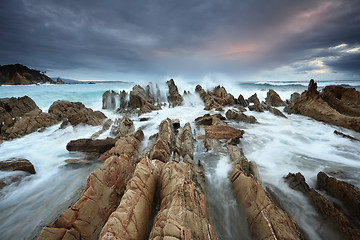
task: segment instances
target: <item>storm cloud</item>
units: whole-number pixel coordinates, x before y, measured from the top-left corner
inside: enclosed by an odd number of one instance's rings
[[[62,76],[79,79],[101,79],[116,80],[131,75],[175,76],[179,75],[197,77],[213,72],[217,72],[235,76],[267,76],[274,78],[283,74],[292,80],[314,78],[321,79],[360,79],[360,15],[360,2],[348,0],[314,1],[310,0],[298,1],[272,0],[267,1],[251,0],[244,1],[214,0],[202,1],[198,0],[186,1],[165,0],[147,1],[127,1],[109,0],[105,1],[85,0],[70,1],[40,0],[14,0],[0,2],[0,30],[2,34],[0,41],[0,64],[20,63],[47,72],[51,76]]]

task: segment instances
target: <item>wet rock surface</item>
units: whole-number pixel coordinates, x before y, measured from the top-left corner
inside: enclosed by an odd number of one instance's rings
[[[248,116],[245,114],[241,112],[238,112],[234,110],[230,110],[230,108],[226,113],[226,118],[232,120],[240,121],[250,123],[256,123],[257,121],[255,117],[253,116]]]
[[[360,231],[352,226],[352,225],[343,213],[332,205],[330,201],[312,188],[311,189],[305,181],[304,176],[300,173],[292,174],[294,173],[290,173],[285,177],[285,181],[289,184],[290,187],[303,193],[307,197],[308,197],[311,203],[320,214],[328,221],[333,224],[336,229],[342,233],[344,239],[360,239]]]
[[[208,114],[206,114],[202,116],[195,119],[195,123],[198,125],[223,125],[223,120],[227,119],[226,118],[220,114],[212,114],[214,115]]]
[[[243,130],[236,129],[232,127],[228,126],[220,126],[212,125],[214,126],[209,126],[205,127],[205,135],[207,138],[214,139],[233,139],[240,138],[243,136],[244,132]]]
[[[172,121],[168,118],[160,122],[158,138],[151,152],[150,153],[150,159],[157,159],[163,162],[168,162],[171,156],[173,149],[174,133],[174,129],[172,123]]]
[[[72,140],[67,144],[66,149],[69,151],[90,152],[104,153],[105,152],[113,147],[114,147],[115,143],[116,143],[116,139],[111,138],[108,138],[104,139],[94,139],[96,140],[90,139],[82,139]]]
[[[110,134],[116,138],[117,139],[121,137],[125,137],[126,136],[134,133],[135,129],[135,127],[133,121],[125,115],[121,118],[122,119],[118,118],[116,119],[112,127],[111,126],[111,130]]]
[[[267,93],[267,97],[265,98],[265,102],[269,105],[275,107],[285,106],[285,103],[281,98],[274,90],[270,89],[269,90]]]
[[[0,161],[0,171],[23,171],[31,174],[35,174],[36,173],[35,169],[33,165],[29,160],[21,158],[11,158],[11,159],[3,161]]]
[[[170,107],[174,107],[182,105],[183,99],[181,95],[179,94],[178,89],[173,79],[169,79],[171,80],[167,81],[167,85],[169,89],[169,94],[167,98],[169,103]]]

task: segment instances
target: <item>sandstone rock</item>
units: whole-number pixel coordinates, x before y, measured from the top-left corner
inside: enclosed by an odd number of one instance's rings
[[[182,157],[185,162],[186,155],[187,156],[191,159],[187,159],[188,164],[193,162],[194,142],[194,140],[190,124],[186,123],[185,125],[180,131],[177,136],[175,140],[174,153],[177,156],[175,161],[180,163],[181,159],[180,156]]]
[[[322,93],[330,94],[334,96],[335,98],[339,100],[343,103],[351,107],[359,107],[360,105],[360,92],[358,91],[354,88],[346,88],[342,86],[328,86],[323,89]]]
[[[29,97],[27,96],[23,96],[25,97],[21,97],[15,98],[17,97],[7,98],[3,99],[5,98],[0,99],[0,107],[4,108],[11,116],[12,118],[21,117],[25,115],[26,113],[30,112],[35,109],[39,109],[35,102]]]
[[[287,213],[276,205],[267,194],[260,184],[250,175],[245,174],[240,164],[242,161],[235,157],[230,175],[233,191],[238,202],[243,208],[246,214],[250,229],[250,231],[255,239],[303,239],[293,219],[288,216]]]
[[[268,105],[276,107],[285,106],[285,103],[275,91],[271,89],[269,89],[269,91],[267,93],[267,98],[266,96],[265,101]]]
[[[96,139],[103,133],[109,129],[112,123],[112,120],[111,119],[107,119],[104,123],[102,129],[93,134],[90,138],[94,140],[95,139]]]
[[[150,98],[147,98],[145,90],[139,85],[135,85],[130,93],[130,98],[129,107],[132,108],[140,108],[148,102],[152,104],[154,104],[154,100]]]
[[[317,120],[351,129],[360,132],[360,117],[353,117],[345,115],[340,113],[335,109],[333,108],[324,100],[316,89],[316,83],[311,79],[308,90],[303,93],[299,98],[295,100],[293,108],[298,112],[303,115],[311,117]]]
[[[226,118],[220,114],[215,114],[213,115],[207,114],[204,115],[195,119],[195,123],[198,125],[207,125],[205,126],[212,125],[221,125],[223,124],[223,120],[227,119]]]
[[[250,171],[250,166],[248,161],[244,154],[242,149],[235,145],[230,144],[226,144],[227,149],[232,160],[233,164],[239,164],[243,172],[247,174],[248,176],[251,172]]]
[[[360,193],[355,186],[346,182],[336,179],[337,178],[327,176],[324,172],[319,172],[317,176],[317,188],[321,190],[325,190],[332,196],[338,199],[346,206],[350,213],[356,218],[360,219]]]
[[[235,101],[235,98],[229,93],[227,93],[226,89],[220,85],[215,87],[211,94],[214,96],[215,101],[216,101],[221,105],[223,106],[234,105]]]
[[[243,130],[239,130],[232,127],[226,126],[216,125],[212,125],[214,126],[206,126],[205,129],[205,135],[207,138],[214,139],[225,139],[238,138],[242,138],[244,132]]]
[[[240,94],[238,97],[238,102],[240,106],[247,107],[248,105],[248,101],[244,99],[244,97]]]
[[[158,138],[151,152],[150,153],[150,159],[157,159],[163,162],[168,162],[171,156],[174,137],[174,131],[173,127],[172,122],[169,118],[167,118],[160,123],[159,129],[159,133]]]
[[[110,134],[116,138],[117,139],[121,137],[124,137],[130,134],[133,134],[135,130],[135,127],[133,121],[126,116],[128,115],[124,115],[123,118],[117,118],[115,121],[113,126],[112,126]]]
[[[11,139],[24,136],[25,135],[29,134],[38,130],[42,128],[50,126],[57,123],[57,119],[53,116],[49,114],[45,113],[44,113],[39,109],[35,109],[30,112],[26,113],[24,116],[20,118],[16,118],[12,124],[10,126],[6,125],[2,126],[1,130],[1,134],[3,138],[7,139]]]
[[[96,111],[95,112],[91,109],[85,107],[85,105],[79,102],[71,102],[62,100],[60,101],[55,101],[50,107],[48,111],[51,115],[52,113],[58,121],[66,119],[74,126],[75,126],[81,123],[85,123],[91,125],[100,125],[106,117],[102,112]]]
[[[260,104],[252,104],[254,105],[249,105],[248,107],[250,111],[263,112],[264,112],[264,111],[261,106]]]
[[[153,210],[155,202],[154,201],[156,191],[157,181],[161,173],[162,163],[158,161],[151,161],[147,158],[143,158],[137,165],[132,178],[128,181],[126,190],[117,209],[111,214],[100,234],[99,239],[125,239],[130,240],[145,239],[147,236]]]
[[[153,227],[151,231],[149,239],[217,239],[214,229],[210,223],[207,211],[205,198],[196,173],[191,165],[184,163],[170,162],[164,165],[161,175],[161,185],[160,198],[161,202],[160,209],[155,219]]]
[[[118,207],[127,182],[132,176],[134,168],[134,160],[133,156],[137,155],[140,143],[143,138],[143,134],[141,130],[136,132],[133,136],[128,136],[128,138],[134,138],[133,152],[129,154],[118,151],[110,157],[106,159],[102,167],[96,170],[89,175],[85,188],[76,202],[71,205],[71,207],[63,211],[60,215],[50,226],[44,227],[38,239],[40,240],[52,238],[50,239],[87,239],[92,240],[98,239],[101,230],[112,212]]]
[[[262,108],[269,111],[270,112],[277,116],[284,117],[282,118],[287,118],[281,111],[275,108],[270,106],[266,103],[265,102],[261,102]]]
[[[206,92],[200,85],[197,85],[195,89],[195,92],[199,94],[201,98],[204,103],[205,107],[204,109],[207,110],[209,110],[213,108],[217,108],[221,106],[215,101],[213,97],[212,97],[207,93]]]
[[[171,107],[174,107],[182,105],[183,97],[179,94],[177,86],[175,84],[173,79],[170,79],[167,83],[169,90],[169,94],[167,98],[169,103],[170,108]]]
[[[247,99],[248,103],[252,103],[256,105],[260,105],[260,102],[258,98],[256,93],[254,94]]]
[[[66,149],[69,151],[91,152],[94,152],[103,153],[115,146],[116,140],[116,139],[111,138],[108,138],[104,139],[98,139],[94,140],[90,139],[82,139],[72,140],[67,144]]]
[[[290,185],[290,187],[303,193],[307,196],[317,211],[325,217],[325,219],[332,223],[334,227],[338,229],[342,234],[345,239],[360,239],[360,231],[354,228],[350,223],[343,213],[333,206],[327,199],[312,188],[309,187],[305,181],[305,178],[299,173],[296,174],[290,173],[285,177],[285,181]],[[317,94],[312,91],[310,94]]]
[[[248,116],[241,112],[239,112],[232,110],[229,109],[226,113],[227,120],[228,119],[233,119],[233,120],[245,122],[250,123],[256,123],[257,121],[255,117],[253,116]]]
[[[21,158],[11,158],[11,159],[3,161],[0,161],[0,171],[23,171],[31,174],[35,174],[36,173],[35,169],[33,165],[29,160]]]

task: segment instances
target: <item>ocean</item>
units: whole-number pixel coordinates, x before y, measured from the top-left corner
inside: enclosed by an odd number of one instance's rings
[[[360,133],[320,122],[304,116],[284,113],[288,119],[278,117],[269,112],[260,113],[248,111],[244,113],[256,117],[259,123],[255,124],[230,122],[230,125],[244,130],[245,132],[240,144],[248,160],[257,163],[263,186],[280,198],[283,206],[296,221],[306,237],[310,239],[337,239],[337,236],[315,211],[303,195],[289,188],[282,178],[289,173],[301,172],[311,187],[315,187],[317,173],[321,171],[336,172],[339,179],[344,180],[360,188],[360,152],[359,143],[333,134],[335,129],[360,139]],[[79,167],[66,166],[65,159],[84,158],[84,153],[68,152],[65,147],[70,140],[89,137],[102,127],[84,125],[59,129],[60,123],[40,132],[36,132],[12,141],[6,141],[0,145],[0,162],[15,157],[26,158],[34,164],[37,174],[25,177],[20,183],[11,184],[0,191],[0,239],[33,239],[38,235],[42,227],[54,220],[60,212],[68,207],[79,195],[86,182],[87,175],[101,165],[97,162]],[[247,229],[237,227],[233,222],[241,222],[245,227],[247,223],[232,194],[228,174],[230,167],[230,159],[223,147],[217,151],[206,152],[200,139],[196,144],[195,161],[200,161],[204,164],[206,179],[206,194],[211,221],[215,226],[219,239],[238,239],[239,235],[246,239],[251,239]],[[0,86],[0,98],[30,96],[45,113],[55,100],[79,101],[94,110],[101,110],[112,120],[123,116],[110,110],[102,110],[102,94],[107,90],[121,91],[125,89],[128,93],[136,83],[128,82],[58,85]],[[194,93],[196,84],[201,84],[205,90],[220,84],[236,97],[242,94],[246,99],[256,92],[261,102],[265,98],[268,90],[273,88],[285,101],[294,92],[303,92],[307,87],[308,82],[251,82],[231,81],[221,82],[205,80],[198,82],[175,80],[181,94],[185,90]],[[181,126],[188,122],[199,137],[204,131],[195,127],[194,119],[207,113],[199,96],[192,94],[184,97],[184,105],[173,109],[166,106],[161,110],[142,115],[142,117],[150,117],[149,121],[140,122],[137,116],[129,116],[134,122],[136,128],[144,127],[145,139],[158,132],[159,123],[167,117],[180,120]],[[360,81],[319,81],[318,85],[319,89],[328,85],[343,85],[360,89]],[[166,95],[167,88],[165,82],[158,83],[162,94]],[[103,138],[109,136],[109,130],[99,137]],[[0,178],[10,173],[0,172]],[[231,107],[224,108],[223,115]],[[146,82],[139,84],[145,86]],[[142,143],[145,147],[147,141]]]

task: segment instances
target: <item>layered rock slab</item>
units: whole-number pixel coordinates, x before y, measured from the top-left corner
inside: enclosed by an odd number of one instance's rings
[[[101,168],[97,169],[88,176],[85,188],[76,202],[67,209],[63,211],[57,219],[51,224],[43,229],[38,239],[49,239],[49,235],[53,239],[98,239],[100,232],[110,215],[118,206],[127,182],[131,177],[135,168],[133,156],[135,156],[139,145],[143,138],[143,133],[139,131],[132,136],[134,145],[130,154],[119,151],[115,152],[111,157],[107,158]]]
[[[244,159],[238,158],[239,154],[231,154],[233,165],[230,175],[232,186],[236,199],[243,208],[246,214],[250,229],[250,231],[255,239],[303,239],[303,238],[293,219],[288,216],[286,212],[277,206],[271,199],[262,187],[250,174],[246,174],[243,169],[247,169],[247,164],[244,164]]]
[[[154,201],[158,179],[160,175],[163,163],[155,160],[150,160],[145,156],[137,165],[133,176],[127,184],[126,190],[117,209],[111,214],[100,234],[99,239],[125,239],[130,240],[145,239],[151,220],[152,213],[154,205]]]
[[[160,209],[155,219],[154,224],[149,239],[217,239],[213,227],[210,223],[206,206],[205,197],[198,181],[196,174],[191,165],[183,162],[179,163],[173,162],[169,162],[164,165],[161,176],[161,186],[162,186],[160,194],[161,204]]]

